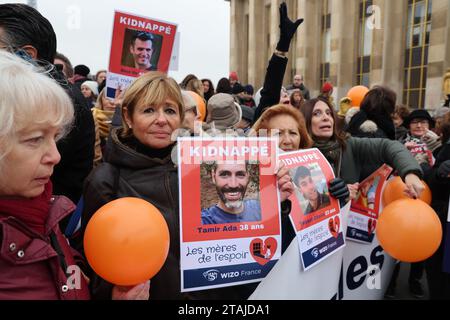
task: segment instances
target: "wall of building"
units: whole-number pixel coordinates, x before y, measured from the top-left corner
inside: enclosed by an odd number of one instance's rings
[[[231,0],[231,69],[237,71],[243,83],[250,83],[259,88],[263,83],[268,61],[275,48],[279,35],[279,18],[278,7],[281,0]],[[399,102],[402,102],[404,82],[404,76],[408,0],[372,0],[379,13],[379,28],[373,29],[373,37],[370,82],[371,86],[380,84],[389,86],[398,94]],[[320,75],[320,67],[322,60],[322,28],[323,0],[287,0],[290,18],[305,18],[292,44],[285,79],[285,86],[291,82],[294,74],[303,74],[305,81],[313,96],[317,95],[321,86]],[[329,80],[335,87],[334,95],[336,100],[344,97],[350,88],[357,84],[356,76],[359,45],[359,0],[328,0],[331,7],[331,55]],[[432,0],[432,18],[428,62],[425,107],[431,109],[440,105],[443,99],[442,90],[442,78],[446,69],[450,67],[450,0]]]

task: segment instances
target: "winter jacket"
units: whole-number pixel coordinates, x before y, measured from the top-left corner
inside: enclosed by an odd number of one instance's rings
[[[187,299],[243,299],[242,292],[248,295],[252,292],[245,292],[245,286],[224,288],[190,293],[180,293],[180,250],[179,197],[178,171],[171,159],[170,155],[164,159],[152,158],[137,152],[132,144],[132,140],[120,138],[121,128],[111,130],[111,135],[108,141],[108,151],[105,156],[105,161],[90,174],[86,181],[84,192],[85,205],[82,218],[82,231],[83,233],[89,220],[98,209],[105,204],[118,198],[129,197],[137,197],[145,200],[157,207],[164,217],[169,228],[170,242],[169,254],[165,263],[157,275],[151,279],[150,292],[150,298],[158,300]],[[92,294],[95,299],[110,299],[112,286],[92,273]]]
[[[310,100],[310,92],[308,88],[302,84],[298,87],[297,87],[293,85],[288,86],[286,89],[288,92],[298,89],[302,92],[301,93],[305,100]]]
[[[37,233],[31,229],[24,223],[15,218],[4,213],[0,213],[0,300],[86,300],[90,298],[87,283],[81,274],[68,267],[83,263],[82,257],[73,249],[69,245],[67,240],[59,229],[59,222],[76,208],[71,201],[64,197],[54,197],[45,226],[46,232],[44,236]],[[77,280],[80,286],[76,288]]]
[[[355,120],[361,110],[358,108],[351,108],[346,115],[346,127],[344,130],[351,134],[353,137],[366,138],[382,138],[389,139],[388,135],[380,128],[378,126],[375,122],[369,119],[363,121],[361,125],[356,128]]]
[[[449,206],[450,192],[450,178],[440,177],[438,173],[439,166],[445,161],[450,159],[450,141],[446,144],[444,144],[436,159],[436,163],[427,180],[428,185],[430,188],[433,196],[431,206],[439,216],[443,229],[443,239],[438,249],[426,262],[427,277],[430,294],[430,299],[437,300],[450,299],[450,274],[443,271],[443,266],[444,256],[450,254],[444,250],[450,250],[446,245],[448,234],[448,228],[449,224],[447,223]]]
[[[274,54],[269,62],[269,63],[265,77],[264,85],[261,91],[261,98],[258,106],[255,111],[254,122],[256,122],[266,109],[278,104],[280,100],[280,94],[288,60],[287,58],[280,57]]]
[[[340,167],[340,177],[350,184],[361,182],[385,163],[392,167],[398,171],[403,180],[409,173],[413,173],[422,178],[422,172],[420,167],[407,149],[399,142],[385,139],[355,138],[351,137],[347,139],[347,144],[342,156]],[[375,170],[371,171],[373,167]]]
[[[72,202],[77,203],[81,196],[84,180],[93,168],[94,162],[95,128],[94,121],[91,110],[84,105],[76,91],[80,90],[74,86],[69,84],[62,74],[55,71],[49,75],[56,80],[66,91],[71,98],[74,106],[74,121],[72,129],[66,137],[57,143],[58,150],[61,155],[61,161],[55,167],[51,179],[53,183],[54,194],[63,195],[69,198]]]

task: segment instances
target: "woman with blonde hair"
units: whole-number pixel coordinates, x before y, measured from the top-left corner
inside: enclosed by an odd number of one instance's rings
[[[161,212],[167,223],[170,235],[170,246],[167,260],[158,274],[151,280],[150,297],[156,299],[243,299],[242,292],[234,287],[188,293],[180,293],[180,256],[179,195],[178,170],[172,160],[171,154],[176,142],[172,137],[173,133],[180,128],[185,117],[182,94],[175,80],[162,73],[150,71],[134,81],[126,91],[122,106],[123,127],[111,130],[110,148],[102,164],[93,171],[86,181],[84,193],[85,204],[82,220],[82,230],[85,230],[87,224],[94,213],[105,204],[116,199],[126,197],[138,197],[152,203]],[[97,298],[109,299],[112,285],[93,274],[93,295]],[[287,186],[286,177],[280,175],[278,180],[280,191]],[[132,211],[123,213],[132,216]]]

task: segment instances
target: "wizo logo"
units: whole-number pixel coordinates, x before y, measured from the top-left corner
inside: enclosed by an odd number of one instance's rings
[[[218,277],[219,275],[219,271],[214,269],[213,270],[209,270],[204,272],[203,275],[204,277],[207,281],[211,282],[215,281]]]
[[[315,248],[311,251],[311,255],[315,258],[317,258],[319,255],[319,250],[316,248]]]

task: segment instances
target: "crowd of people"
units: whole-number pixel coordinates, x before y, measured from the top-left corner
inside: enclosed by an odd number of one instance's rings
[[[329,182],[329,193],[343,205],[356,197],[360,183],[385,163],[390,165],[406,184],[406,193],[412,198],[418,198],[424,189],[422,179],[427,182],[433,194],[432,205],[446,228],[450,187],[450,108],[440,106],[433,114],[423,109],[398,105],[395,92],[385,86],[375,86],[366,94],[359,108],[352,108],[348,97],[344,97],[336,107],[333,99],[333,84],[324,82],[316,98],[307,87],[302,75],[295,75],[291,85],[283,87],[291,40],[304,20],[291,21],[284,3],[280,7],[280,39],[268,65],[263,87],[256,91],[252,84],[241,84],[237,72],[232,72],[217,83],[189,74],[180,84],[165,74],[151,70],[138,78],[125,91],[117,90],[114,101],[106,97],[106,70],[100,70],[92,77],[90,68],[82,64],[72,67],[70,59],[56,51],[56,36],[49,21],[33,8],[20,4],[0,4],[0,167],[0,299],[247,299],[255,288],[255,284],[186,293],[180,293],[180,247],[178,171],[172,155],[177,143],[172,134],[182,129],[192,135],[217,136],[232,132],[238,137],[266,132],[279,138],[279,149],[285,152],[318,147],[332,166],[336,179]],[[169,255],[160,272],[151,280],[130,288],[114,286],[100,277],[87,265],[83,256],[83,233],[93,214],[106,203],[124,197],[137,197],[149,201],[158,208],[166,220],[170,233]],[[409,280],[411,292],[419,298],[424,295],[420,280],[425,269],[432,299],[450,299],[450,275],[441,270],[445,248],[444,243],[428,261],[413,265]],[[281,198],[282,253],[295,238],[295,233],[289,218],[292,203],[288,200],[295,187],[287,169],[281,167],[276,175]],[[79,291],[67,288],[67,266],[74,264],[81,268],[83,275]],[[76,217],[78,210],[82,228],[77,232],[68,232]],[[396,277],[395,271],[387,295],[394,296]],[[226,216],[235,212],[222,205],[221,214]],[[204,219],[214,219],[212,210],[204,213]],[[299,180],[309,178],[306,172]]]

